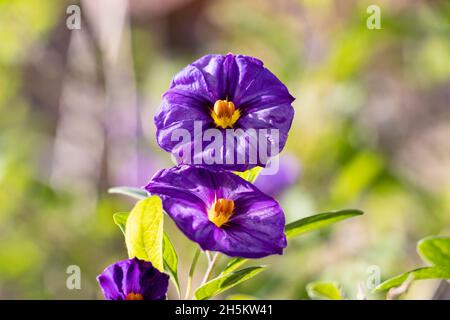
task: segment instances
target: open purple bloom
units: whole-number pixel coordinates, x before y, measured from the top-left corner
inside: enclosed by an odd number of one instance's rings
[[[165,150],[172,153],[183,164],[211,164],[204,159],[212,159],[215,168],[243,171],[256,166],[265,166],[269,157],[275,156],[283,149],[293,120],[294,110],[291,104],[294,100],[285,85],[256,58],[242,55],[226,54],[228,55],[206,55],[186,67],[175,76],[168,91],[163,94],[163,100],[154,119],[157,130],[157,142]],[[236,138],[237,142],[230,147],[231,139],[226,135],[232,128],[237,134],[241,128],[248,136],[242,134]],[[216,137],[205,139],[207,129],[218,129],[221,140]],[[189,132],[192,138],[186,141],[178,136],[182,130]],[[207,148],[214,143],[214,151]],[[243,156],[245,160],[239,161],[238,156]],[[258,130],[255,134],[249,130]],[[262,144],[267,150],[263,152]]]
[[[106,268],[102,274],[97,277],[97,279],[104,295],[107,300],[164,300],[167,293],[169,276],[154,268],[151,262],[148,262],[134,258],[120,261]]]
[[[284,232],[285,220],[284,214],[277,201],[258,190],[255,186],[231,172],[225,171],[212,171],[204,167],[184,165],[159,171],[146,186],[146,190],[161,197],[164,209],[173,219],[182,232],[191,240],[198,243],[203,250],[218,251],[234,257],[258,258],[273,254],[281,254],[287,244]]]

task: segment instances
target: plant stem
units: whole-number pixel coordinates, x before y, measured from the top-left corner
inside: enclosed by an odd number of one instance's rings
[[[192,261],[188,277],[187,285],[186,289],[185,300],[188,300],[190,295],[190,291],[191,291],[193,277],[197,263],[200,253],[200,248],[197,248],[194,255],[193,261]]]
[[[211,261],[209,262],[208,269],[207,269],[201,284],[203,284],[202,285],[208,281],[210,276],[220,255],[220,253],[218,252],[216,252],[213,257]]]
[[[208,259],[208,263],[210,263],[212,259],[211,252],[209,251],[205,251],[205,253]]]

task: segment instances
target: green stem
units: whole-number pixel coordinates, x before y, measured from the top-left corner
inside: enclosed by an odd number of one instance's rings
[[[188,300],[190,295],[190,291],[191,291],[193,277],[197,263],[200,253],[200,248],[197,248],[194,255],[193,261],[192,261],[188,277],[187,285],[186,289],[185,300]]]
[[[219,252],[216,252],[213,257],[211,261],[209,262],[208,269],[207,269],[201,284],[202,285],[208,281],[217,262],[220,255]]]
[[[212,259],[211,252],[209,251],[205,251],[206,257],[207,255],[208,263],[210,263]]]

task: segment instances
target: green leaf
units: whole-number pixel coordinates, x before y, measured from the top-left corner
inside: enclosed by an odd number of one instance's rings
[[[164,269],[170,276],[172,281],[176,288],[179,297],[181,297],[181,291],[177,274],[178,257],[174,247],[168,236],[164,232],[163,239],[163,255]]]
[[[221,273],[221,275],[224,275],[236,270],[248,261],[248,259],[244,258],[232,258],[228,263],[224,269]]]
[[[126,187],[115,187],[108,189],[108,192],[112,194],[121,194],[134,198],[141,200],[149,197],[148,193],[144,190],[138,188]]]
[[[318,229],[323,228],[336,222],[356,216],[362,215],[364,213],[362,211],[353,209],[347,209],[349,210],[333,211],[321,213],[301,219],[286,225],[285,230],[286,235],[288,238],[300,235],[310,231],[313,231]]]
[[[257,167],[253,168],[243,172],[234,172],[235,174],[248,181],[252,183],[254,182],[262,169],[262,167]]]
[[[113,214],[113,219],[115,223],[120,229],[125,236],[126,223],[129,215],[129,212],[120,212],[118,213]]]
[[[385,281],[375,288],[376,291],[382,291],[387,290],[391,288],[400,286],[406,281],[410,274],[414,275],[413,276],[413,280],[436,279],[450,279],[450,268],[448,269],[434,266],[436,267],[425,267],[416,269],[402,274]]]
[[[158,269],[161,271],[163,270],[163,255],[162,251],[163,231],[163,212],[161,199],[157,196],[153,196],[138,202],[130,213],[126,223],[125,234],[125,239],[130,259],[131,258],[136,257],[142,260],[149,261]]]
[[[333,282],[312,282],[307,285],[307,291],[308,295],[311,299],[324,300],[342,300],[343,298],[340,290],[337,284]]]
[[[450,237],[437,236],[433,236],[422,239],[418,244],[417,249],[418,252],[424,260],[434,265],[450,269]]]
[[[234,272],[229,273],[211,280],[200,287],[195,291],[195,298],[198,300],[205,300],[215,296],[245,281],[251,278],[262,271],[267,267],[264,266],[254,266],[256,267],[251,267]]]
[[[233,294],[226,297],[226,300],[259,300],[255,297],[250,295],[244,294]]]

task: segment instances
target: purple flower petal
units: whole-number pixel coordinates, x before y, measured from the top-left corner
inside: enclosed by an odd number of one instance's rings
[[[134,258],[120,261],[106,268],[102,274],[97,277],[97,279],[104,295],[106,300],[126,300],[128,295],[139,295],[145,300],[164,300],[168,286],[168,276],[154,268],[151,262],[141,260]]]
[[[96,278],[100,286],[104,296],[108,300],[124,300],[125,296],[122,291],[122,283],[123,273],[120,267],[117,268],[113,265],[106,269],[105,269],[103,273]]]

